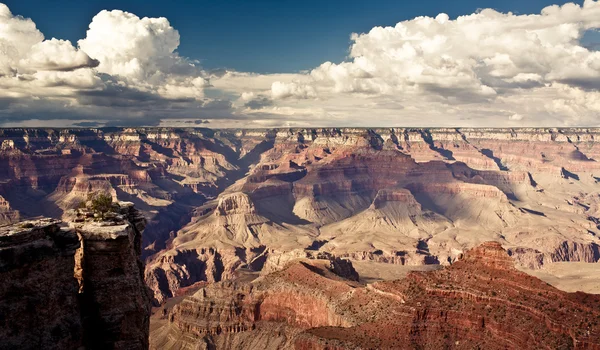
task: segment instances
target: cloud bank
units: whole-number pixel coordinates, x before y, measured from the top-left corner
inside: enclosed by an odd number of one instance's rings
[[[93,18],[85,37],[74,45],[67,40],[46,39],[30,19],[13,15],[5,4],[0,4],[0,125],[13,125],[32,120],[50,120],[55,124],[81,123],[85,119],[106,124],[149,125],[188,125],[195,120],[209,120],[211,126],[476,126],[600,126],[600,52],[581,43],[584,33],[600,29],[600,1],[586,0],[582,6],[571,3],[546,7],[539,14],[518,15],[487,9],[453,19],[444,14],[434,17],[419,17],[388,27],[375,27],[367,33],[351,35],[352,44],[346,61],[338,63],[326,62],[307,73],[262,75],[249,72],[220,71],[207,72],[195,61],[177,54],[181,36],[166,18],[142,18],[124,11],[102,11]]]

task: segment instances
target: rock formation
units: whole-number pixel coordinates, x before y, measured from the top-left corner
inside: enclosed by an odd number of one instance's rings
[[[149,221],[142,237],[142,256],[147,263],[145,279],[153,291],[155,305],[199,284],[233,278],[239,269],[261,271],[267,259],[298,250],[316,251],[351,260],[402,265],[451,264],[468,249],[488,240],[500,241],[520,267],[539,269],[556,262],[596,262],[600,260],[599,130],[586,128],[458,129],[381,128],[377,129],[347,128],[255,130],[212,130],[201,128],[105,128],[97,129],[0,129],[0,222],[7,223],[41,215],[68,220],[68,211],[77,207],[91,193],[108,193],[116,200],[132,201]]]
[[[60,228],[58,220],[46,219],[45,220],[25,221],[9,226],[0,227],[0,304],[0,348],[9,349],[75,349],[83,344],[83,331],[78,296],[78,287],[73,275],[75,264],[75,252],[80,244],[76,234],[73,230]]]
[[[313,249],[346,258],[404,265],[450,264],[468,249],[486,240],[496,240],[507,246],[513,258],[523,267],[540,268],[549,263],[563,261],[598,262],[599,230],[595,221],[598,213],[597,164],[568,134],[589,135],[586,142],[593,142],[593,130],[523,129],[344,129],[301,129],[277,132],[271,148],[263,151],[246,176],[229,187],[214,201],[203,206],[188,225],[177,232],[169,247],[149,260],[146,277],[155,293],[155,302],[160,302],[199,281],[215,281],[231,278],[235,270],[244,267],[259,271],[265,258],[299,249]],[[242,139],[251,132],[235,134]],[[205,266],[220,266],[208,270]]]
[[[367,348],[390,349],[471,349],[475,348],[498,349],[532,349],[547,348],[600,349],[600,296],[562,292],[535,278],[516,270],[508,253],[496,242],[487,242],[463,254],[462,258],[450,266],[438,271],[410,273],[405,279],[364,285],[342,278],[329,269],[327,261],[300,259],[289,263],[283,269],[245,283],[224,282],[208,285],[155,316],[155,326],[151,333],[151,349],[201,348],[274,349],[348,349]]]
[[[39,349],[76,349],[83,346],[87,349],[148,349],[148,340],[150,305],[149,293],[143,279],[144,264],[141,260],[141,237],[146,221],[131,203],[120,202],[116,213],[110,213],[105,220],[95,219],[93,213],[84,209],[69,213],[72,220],[67,228],[61,221],[52,219],[37,219],[0,227],[0,276],[4,281],[0,289],[0,348]]]

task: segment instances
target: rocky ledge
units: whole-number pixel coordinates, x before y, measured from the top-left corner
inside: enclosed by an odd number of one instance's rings
[[[120,202],[116,205],[118,209],[111,219],[99,220],[84,209],[72,213],[74,221],[68,222],[45,218],[20,222],[0,228],[0,277],[3,282],[0,286],[0,348],[39,349],[76,349],[83,346],[87,349],[143,349],[148,347],[150,300],[143,278],[144,265],[140,259],[141,249],[141,233],[146,222],[131,203]]]

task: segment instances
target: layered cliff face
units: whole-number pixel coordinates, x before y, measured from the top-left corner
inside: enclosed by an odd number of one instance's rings
[[[508,253],[497,242],[486,242],[472,250],[451,266],[437,271],[412,273],[401,280],[362,285],[336,275],[325,260],[291,260],[283,269],[246,283],[223,282],[204,287],[156,316],[156,322],[151,334],[151,348],[170,349],[202,347],[249,349],[259,347],[267,349],[349,349],[366,348],[395,349],[437,349],[442,348],[465,349],[479,348],[494,349],[527,349],[550,348],[600,349],[600,297],[581,293],[564,293],[535,278],[516,270]]]
[[[402,265],[450,264],[469,249],[488,239],[501,242],[520,266],[537,270],[557,261],[597,262],[600,258],[600,193],[598,189],[598,129],[349,129],[228,130],[149,128],[107,128],[99,129],[0,129],[0,222],[9,222],[41,214],[59,218],[93,193],[108,193],[115,199],[134,202],[148,220],[142,241],[142,255],[147,261],[145,277],[158,305],[190,286],[232,278],[238,269],[261,270],[268,258],[297,250],[316,251],[355,260]]]
[[[235,270],[242,267],[260,271],[265,258],[298,249],[315,250],[351,259],[405,265],[450,264],[468,249],[484,241],[495,240],[503,243],[520,266],[537,269],[553,262],[566,261],[597,262],[600,258],[599,249],[597,163],[585,150],[593,150],[593,133],[589,130],[527,129],[345,129],[304,129],[280,130],[275,134],[264,132],[265,143],[272,143],[271,149],[263,150],[246,176],[227,188],[215,201],[209,202],[197,211],[192,221],[178,232],[167,248],[148,261],[147,276],[158,303],[175,294],[178,289],[195,284],[200,280],[215,281],[231,278]],[[257,130],[235,135],[256,139]],[[581,135],[577,142],[571,134]]]
[[[52,219],[38,219],[0,227],[0,276],[4,281],[0,290],[0,321],[1,325],[0,348],[39,349],[76,349],[82,347],[89,349],[148,349],[148,339],[150,308],[150,295],[143,278],[144,265],[141,259],[141,236],[146,222],[139,211],[135,210],[132,203],[120,202],[117,214],[112,214],[105,220],[96,219],[92,213],[83,209],[69,213],[69,227],[60,221]]]

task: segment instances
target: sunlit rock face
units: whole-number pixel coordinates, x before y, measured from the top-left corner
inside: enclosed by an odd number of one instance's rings
[[[519,266],[536,269],[555,262],[571,261],[596,262],[600,259],[599,154],[598,129],[470,129],[358,128],[243,130],[178,129],[172,128],[104,128],[96,129],[0,129],[0,221],[5,223],[40,215],[59,218],[95,193],[107,193],[117,200],[132,201],[148,221],[141,242],[141,254],[147,263],[145,278],[157,305],[197,284],[231,279],[240,268],[259,272],[271,258],[294,251],[325,253],[337,258],[402,265],[451,264],[467,250],[485,241],[499,241]]]
[[[485,242],[466,253],[451,266],[436,271],[412,273],[402,280],[375,283],[364,285],[343,277],[331,268],[330,260],[319,257],[301,257],[289,259],[280,268],[250,282],[220,282],[206,286],[180,301],[173,307],[153,316],[155,324],[150,337],[150,346],[154,349],[175,349],[200,347],[248,349],[346,349],[368,348],[389,349],[439,348],[470,349],[478,346],[492,349],[515,348],[523,349],[554,348],[573,348],[600,349],[600,324],[596,321],[599,315],[600,297],[596,295],[562,292],[537,279],[515,269],[513,260],[498,242]]]
[[[177,290],[204,281],[217,281],[231,278],[237,268],[261,269],[269,257],[295,250],[313,250],[352,260],[408,265],[450,264],[467,250],[484,241],[494,240],[502,243],[520,266],[534,268],[558,261],[598,261],[597,194],[598,163],[583,150],[593,150],[595,130],[522,129],[369,129],[340,128],[336,129],[294,129],[271,131],[249,130],[234,132],[239,144],[251,144],[256,147],[248,173],[226,189],[214,200],[197,209],[191,222],[178,231],[167,249],[150,259],[146,273],[159,303],[176,294]]]

